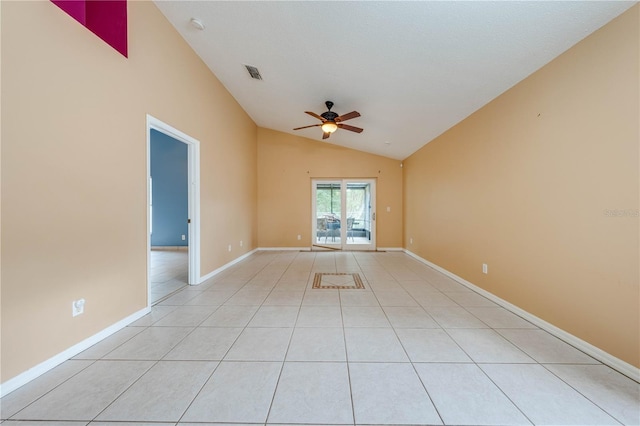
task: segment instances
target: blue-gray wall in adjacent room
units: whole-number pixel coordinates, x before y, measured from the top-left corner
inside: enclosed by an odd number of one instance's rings
[[[152,185],[152,225],[151,246],[188,246],[188,145],[162,133],[152,129],[150,143],[150,154]],[[182,240],[182,235],[185,235],[185,241]]]

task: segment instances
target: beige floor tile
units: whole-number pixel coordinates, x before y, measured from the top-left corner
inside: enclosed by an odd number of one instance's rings
[[[524,414],[536,425],[613,425],[618,423],[608,414],[540,365],[530,364],[482,364],[478,365],[489,377]]]
[[[530,329],[536,329],[537,327],[529,322],[501,307],[468,307],[465,309],[478,318],[483,322],[492,328],[507,328]]]
[[[184,289],[161,301],[158,305],[163,306],[179,306],[183,305],[200,294],[200,291],[185,291]]]
[[[389,328],[345,328],[345,338],[348,358],[349,362],[410,362],[393,329]]]
[[[248,327],[292,327],[295,325],[298,314],[299,308],[295,306],[264,306],[259,308],[248,325]]]
[[[154,327],[194,327],[199,325],[218,308],[215,306],[180,306],[152,325]]]
[[[607,366],[601,365],[565,365],[545,365],[550,371],[619,421],[626,425],[640,424],[640,384],[626,377]]]
[[[222,305],[237,292],[235,289],[229,290],[223,289],[225,290],[212,290],[204,291],[194,298],[191,299],[184,304],[186,305],[218,306]]]
[[[303,299],[302,304],[304,306],[340,306],[340,298],[338,290],[322,289],[313,289],[306,292]]]
[[[373,293],[369,291],[355,290],[340,290],[340,300],[343,307],[349,306],[350,307],[379,307],[380,305],[377,299]]]
[[[265,301],[263,302],[263,306],[295,306],[299,307],[301,305],[304,294],[304,291],[277,290],[273,290],[269,295]]]
[[[230,348],[243,330],[242,328],[224,328],[202,327],[196,329],[170,351],[162,360],[222,360]]]
[[[267,417],[282,365],[280,362],[222,362],[193,402],[181,420],[185,422],[265,422]]]
[[[540,363],[560,363],[583,364],[599,364],[598,361],[582,352],[570,345],[553,336],[545,331],[537,329],[518,330],[506,329],[495,330],[509,341]]]
[[[419,305],[423,306],[428,310],[434,307],[459,307],[459,305],[445,294],[438,292],[426,292],[424,293],[413,293],[412,295]]]
[[[357,307],[347,306],[342,308],[343,322],[345,327],[392,327],[381,307]]]
[[[230,306],[221,306],[203,322],[199,325],[205,327],[245,327],[258,310],[259,306],[243,305],[232,305]]]
[[[376,291],[375,294],[381,306],[386,307],[414,307],[418,306],[417,301],[407,292],[401,289],[400,291],[396,290],[392,291]]]
[[[442,327],[446,329],[461,328],[465,329],[480,328],[488,328],[490,327],[478,319],[462,307],[444,307],[440,306],[436,307],[431,307],[423,305],[425,309],[438,323]]]
[[[225,357],[226,361],[283,361],[287,350],[293,329],[289,328],[246,328],[238,338]]]
[[[287,361],[346,361],[346,353],[343,330],[340,326],[335,328],[295,328],[286,358]]]
[[[354,411],[356,423],[365,424],[379,423],[390,424],[421,424],[436,425],[443,424],[411,364],[359,363],[350,363],[349,367],[352,390]]]
[[[342,327],[342,312],[339,306],[307,306],[303,305],[300,310],[297,322],[295,327]]]
[[[498,307],[497,304],[482,296],[476,293],[468,290],[462,292],[458,291],[454,292],[445,292],[446,295],[460,305],[464,307]]]
[[[120,421],[146,421],[177,422],[181,417],[218,364],[217,362],[177,361],[161,361],[148,371],[134,384],[97,417],[97,420]]]
[[[159,360],[164,356],[193,330],[193,328],[183,327],[150,327],[141,332],[105,356],[104,359],[123,360]]]
[[[439,324],[429,315],[426,312],[422,307],[382,307],[389,321],[394,328],[440,328]]]
[[[534,363],[535,361],[515,346],[501,336],[493,330],[485,329],[451,329],[446,331],[476,363]]]
[[[69,360],[54,368],[46,373],[23,386],[17,389],[0,399],[0,418],[6,420],[59,385],[88,367],[93,364],[93,361],[85,360]]]
[[[401,343],[412,362],[472,362],[472,361],[460,347],[444,330],[438,329],[397,329],[396,331]]]
[[[531,424],[527,419],[518,409],[486,375],[475,364],[415,364],[416,370],[445,424],[462,425],[524,425]]]
[[[225,303],[225,305],[261,305],[264,300],[266,299],[270,292],[270,290],[254,290],[243,288],[236,293],[229,299]]]
[[[26,420],[92,420],[150,368],[154,362],[146,361],[98,361],[93,364],[57,387],[15,415],[13,419]]]
[[[311,363],[297,362],[295,363],[285,363],[275,394],[272,407],[268,419],[269,423],[306,423],[323,424],[348,423],[353,422],[353,415],[350,394],[348,371],[346,363]]]

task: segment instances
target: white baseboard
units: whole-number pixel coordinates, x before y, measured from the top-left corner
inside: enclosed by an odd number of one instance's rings
[[[185,246],[151,246],[150,250],[155,251],[187,251],[188,253],[189,248],[186,244]]]
[[[254,249],[242,255],[228,263],[201,277],[198,280],[198,284],[200,284],[225,270],[238,263],[255,253],[258,249]]]
[[[123,319],[92,336],[86,339],[45,361],[35,366],[0,385],[0,397],[3,397],[73,357],[102,340],[127,326],[140,318],[150,312],[150,308],[147,307]]]
[[[312,247],[261,247],[256,250],[261,251],[312,251]],[[375,251],[387,251],[402,252],[405,250],[400,247],[378,247]],[[339,249],[333,249],[333,250],[340,251]],[[327,249],[332,250],[332,247]],[[319,248],[323,248],[320,245]]]
[[[261,247],[256,250],[260,251],[311,251],[311,247]]]
[[[412,257],[449,277],[470,289],[493,301],[511,312],[521,317],[558,338],[632,379],[640,383],[640,369],[571,334],[544,320],[516,306],[481,288],[443,268],[423,258],[408,250],[404,249],[405,253]]]

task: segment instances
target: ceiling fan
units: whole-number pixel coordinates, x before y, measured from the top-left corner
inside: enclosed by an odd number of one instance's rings
[[[360,117],[360,113],[355,111],[339,116],[337,113],[330,111],[334,104],[330,101],[326,101],[325,104],[329,110],[319,115],[309,111],[304,112],[322,121],[322,124],[317,124],[295,128],[292,130],[298,130],[313,127],[321,127],[323,131],[323,139],[326,139],[330,137],[331,133],[335,132],[338,128],[351,131],[358,133],[362,133],[363,129],[358,127],[351,126],[343,123],[344,121],[355,118]]]

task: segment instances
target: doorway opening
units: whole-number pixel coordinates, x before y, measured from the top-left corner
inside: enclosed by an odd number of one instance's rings
[[[314,247],[338,250],[376,250],[375,203],[375,179],[348,179],[334,180],[312,179],[312,235]]]
[[[148,303],[149,307],[186,284],[194,285],[199,283],[199,270],[200,248],[199,223],[199,141],[163,122],[147,114],[147,269]]]

